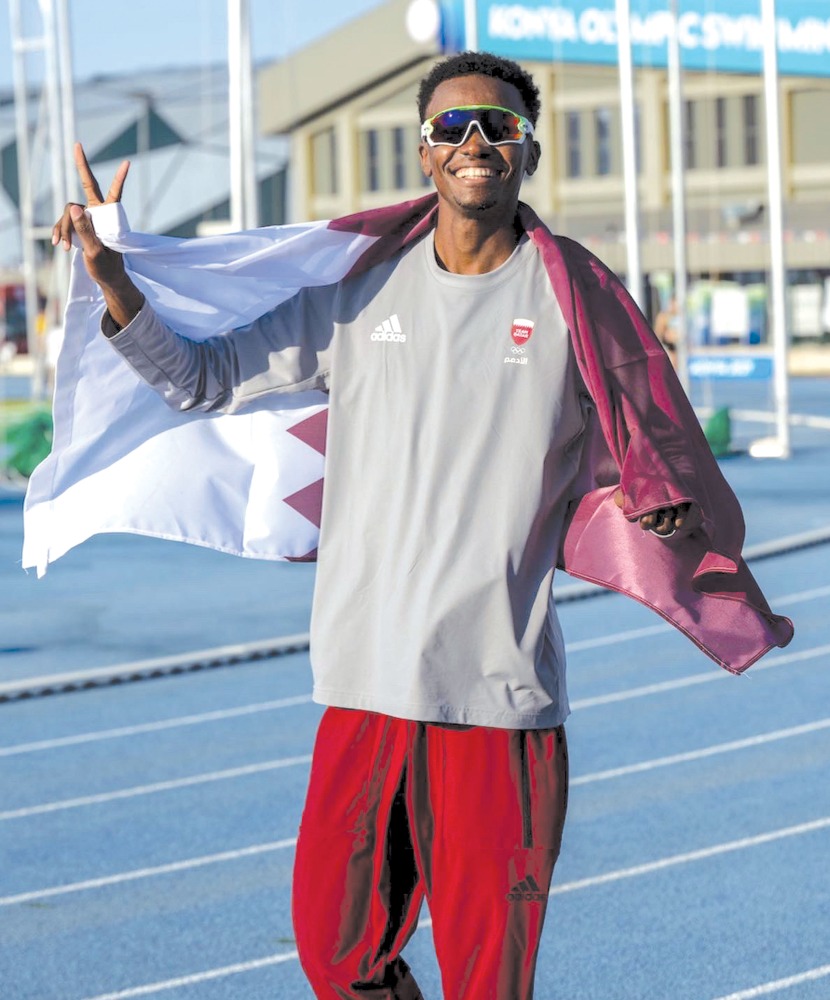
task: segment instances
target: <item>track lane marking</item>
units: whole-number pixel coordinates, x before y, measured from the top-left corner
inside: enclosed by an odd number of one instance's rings
[[[65,810],[99,804],[219,781],[239,778],[268,772],[311,762],[311,754],[301,756],[282,758],[238,767],[120,789],[108,792],[49,802],[0,812],[0,821],[13,820]]]
[[[0,821],[7,821],[132,798],[145,795],[270,772],[278,769],[312,763],[309,755],[277,759],[249,765],[115,790],[107,792],[49,802],[0,812]],[[760,746],[798,736],[811,734],[830,728],[830,717],[820,720],[692,750],[574,777],[570,781],[571,787],[593,783],[703,759],[719,755]]]
[[[830,717],[821,720],[740,739],[712,745],[694,750],[675,754],[574,777],[570,782],[571,787],[599,782],[633,774],[641,773],[678,764],[700,760],[723,754],[760,746],[801,735],[811,734],[830,728]]]
[[[29,753],[154,732],[235,718],[312,703],[311,694],[297,696],[246,705],[231,709],[223,709],[186,716],[181,716],[155,722],[139,724],[20,744],[0,748],[0,757],[6,757]]]
[[[756,835],[714,845],[710,847],[682,853],[598,875],[576,880],[554,887],[549,891],[552,896],[611,883],[726,854],[830,828],[830,816],[820,819]]]
[[[254,845],[244,848],[184,860],[163,865],[144,868],[58,886],[0,897],[0,906],[8,906],[121,884],[142,879],[191,870],[213,864],[230,862],[289,848],[296,846],[296,838],[288,838],[283,840]]]
[[[291,951],[201,972],[158,982],[107,993],[88,998],[86,1000],[125,1000],[201,983],[264,968],[297,959],[299,954],[295,951]]]
[[[0,758],[118,738],[217,721],[312,703],[312,696],[307,694],[260,703],[140,724],[0,747]],[[705,682],[727,676],[725,671],[694,675],[661,684],[646,686],[572,703],[572,708],[592,706]],[[671,626],[662,623],[657,625],[622,631],[593,639],[581,640],[565,645],[568,653],[671,631]],[[762,661],[752,666],[753,673],[799,659],[805,659],[824,654],[830,647],[820,646],[793,654],[773,658],[772,662]],[[775,598],[771,603],[780,605],[793,604],[830,595],[830,587],[826,586]]]
[[[255,704],[210,712],[106,730],[89,732],[70,736],[0,747],[0,758],[113,739],[250,715],[313,702],[310,694]],[[732,678],[729,672],[712,670],[702,674],[695,674],[669,681],[642,686],[571,702],[571,709],[581,709],[623,701],[700,684]],[[793,653],[774,656],[757,663],[751,668],[753,674],[789,663],[800,662],[830,653],[830,643]]]
[[[669,681],[661,682],[597,696],[571,701],[571,709],[576,710],[600,706],[680,689],[714,681],[720,681],[735,677],[724,670],[718,672],[712,671],[702,674],[695,674]],[[794,653],[770,657],[755,664],[751,668],[753,677],[759,672],[787,664],[800,662],[830,653],[830,643]],[[740,675],[740,680],[747,680],[747,675]]]
[[[565,883],[551,888],[550,896],[560,895],[643,875],[741,850],[770,843],[787,838],[830,828],[830,816],[820,819],[716,845],[706,848],[674,855],[651,862]],[[199,973],[86,998],[84,1000],[126,1000],[133,997],[145,996],[227,975],[298,958],[295,951]],[[752,992],[741,992],[717,1000],[749,1000],[764,993]],[[798,981],[807,981],[807,977],[816,978],[830,973],[830,966],[803,975]],[[418,922],[417,929],[429,928],[433,922],[429,917]],[[753,988],[771,992],[774,984]],[[796,984],[793,977],[777,983]],[[246,853],[256,852],[256,848],[248,848]],[[264,848],[275,849],[272,845],[260,845]],[[204,863],[209,863],[208,859],[197,859]]]
[[[753,1000],[758,997],[765,996],[803,983],[815,981],[830,976],[830,965],[825,965],[805,972],[762,984],[724,996],[716,998],[716,1000]]]
[[[0,897],[0,906],[8,906],[136,881],[145,878],[181,872],[219,863],[223,863],[294,847],[297,838],[287,839],[255,845],[249,847],[116,874],[53,887]],[[823,829],[830,828],[830,816],[820,819],[676,855],[594,876],[588,877],[553,887],[549,894],[554,895],[605,884],[728,853]]]

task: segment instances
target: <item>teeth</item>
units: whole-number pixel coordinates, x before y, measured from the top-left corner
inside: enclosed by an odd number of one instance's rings
[[[479,177],[484,178],[496,176],[495,170],[484,168],[466,167],[456,171],[456,176],[461,178],[468,177]]]

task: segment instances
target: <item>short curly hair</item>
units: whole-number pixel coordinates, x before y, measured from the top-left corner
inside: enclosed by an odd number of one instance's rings
[[[435,64],[430,72],[421,81],[417,97],[420,121],[425,121],[426,110],[436,88],[444,81],[467,75],[481,75],[497,79],[515,86],[519,92],[525,105],[531,124],[536,125],[541,105],[539,88],[530,74],[514,61],[485,52],[466,51],[449,57]]]

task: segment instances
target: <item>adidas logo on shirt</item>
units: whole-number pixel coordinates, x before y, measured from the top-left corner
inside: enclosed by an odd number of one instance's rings
[[[402,331],[398,315],[393,314],[381,324],[376,327],[370,338],[373,341],[402,343],[406,341],[406,336]]]
[[[547,893],[542,892],[538,884],[535,880],[532,875],[528,876],[512,887],[511,891],[506,894],[506,899],[511,902],[528,901],[533,901],[540,902],[547,899]]]

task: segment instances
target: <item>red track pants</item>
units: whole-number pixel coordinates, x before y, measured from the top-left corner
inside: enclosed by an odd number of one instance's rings
[[[415,929],[422,900],[428,899],[445,1000],[531,1000],[539,942],[554,864],[558,855],[567,802],[567,753],[564,729],[530,730],[449,727],[407,721],[368,712],[329,708],[321,721],[312,762],[310,784],[297,846],[293,890],[293,917],[300,961],[318,999],[371,998],[378,1000],[419,1000],[423,996],[400,952]]]

